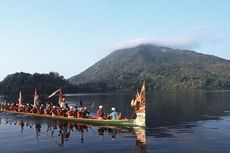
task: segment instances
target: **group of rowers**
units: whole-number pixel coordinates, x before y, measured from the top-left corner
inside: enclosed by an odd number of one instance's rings
[[[9,103],[3,102],[5,103],[0,103],[0,110],[29,113],[40,114],[54,116],[66,117],[71,118],[84,118],[103,119],[119,120],[121,115],[117,113],[114,107],[111,108],[112,112],[110,114],[106,114],[103,109],[103,107],[101,104],[98,109],[95,117],[89,117],[90,111],[87,107],[80,107],[74,106],[76,107],[69,106],[64,97],[63,97],[59,105],[60,106],[54,106],[53,103],[48,104],[45,106],[41,104],[40,106],[40,102],[38,100],[33,104],[28,104],[22,105],[14,103]]]

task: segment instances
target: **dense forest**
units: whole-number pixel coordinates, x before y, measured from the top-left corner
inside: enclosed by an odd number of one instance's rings
[[[129,90],[141,84],[142,81],[145,80],[148,88],[152,90],[155,89],[171,90],[180,89],[230,89],[230,61],[219,58],[215,56],[198,53],[194,51],[174,49],[146,44],[147,45],[141,45],[131,48],[116,50],[83,72],[69,79],[70,83],[80,86],[86,86],[91,89],[97,89],[99,88],[109,90]]]
[[[17,72],[17,73],[6,76],[6,78],[1,82],[0,83],[0,94],[17,94],[20,90],[25,94],[33,94],[36,87],[37,91],[38,89],[39,94],[49,94],[61,87],[66,93],[73,93],[78,91],[78,87],[69,83],[68,81],[64,79],[64,77],[60,75],[56,72],[51,72],[48,74],[42,74],[36,73],[32,74],[21,72]]]

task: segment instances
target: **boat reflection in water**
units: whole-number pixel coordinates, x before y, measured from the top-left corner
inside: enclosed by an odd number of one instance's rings
[[[132,147],[133,153],[146,153],[146,141],[145,128],[137,127],[125,127],[103,126],[95,126],[88,124],[69,122],[57,120],[44,120],[46,121],[29,120],[21,118],[9,118],[11,119],[3,118],[5,119],[0,119],[0,123],[3,124],[11,125],[15,125],[20,127],[20,133],[22,134],[27,131],[26,130],[30,129],[35,130],[35,136],[37,140],[38,144],[39,142],[39,137],[45,132],[51,143],[57,144],[58,147],[63,148],[65,144],[65,142],[69,141],[70,137],[71,134],[71,138],[73,134],[75,137],[77,133],[78,137],[80,134],[80,143],[84,143],[85,138],[84,137],[85,133],[87,135],[85,139],[90,139],[87,134],[87,132],[92,132],[96,133],[95,136],[97,136],[99,140],[103,140],[105,136],[111,136],[111,141],[116,141],[117,134],[118,135],[120,135],[124,133],[134,133],[136,136],[136,140],[133,145]]]
[[[137,138],[136,139],[136,144],[133,145],[133,153],[145,153],[147,152],[146,143],[146,133],[145,128],[139,127],[133,127],[133,129],[135,133]]]

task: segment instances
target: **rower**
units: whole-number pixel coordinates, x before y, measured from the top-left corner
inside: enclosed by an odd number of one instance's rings
[[[20,105],[22,106],[19,106],[18,111],[19,112],[25,112],[25,110],[24,105]]]
[[[61,102],[60,105],[61,108],[66,111],[69,110],[68,102],[67,104],[64,97],[63,97]]]
[[[33,105],[33,107],[30,111],[30,112],[35,114],[36,112],[37,114],[37,110],[36,105]]]
[[[103,119],[104,117],[104,112],[103,107],[104,106],[100,105],[98,110],[97,113],[97,118],[99,119]]]
[[[74,116],[74,108],[71,106],[69,111],[66,112],[68,118],[73,118]]]
[[[37,114],[43,114],[44,112],[43,103],[41,106],[37,107]]]
[[[44,110],[44,114],[47,115],[51,115],[51,105],[49,104],[47,104],[45,109]]]
[[[73,114],[74,118],[78,118],[78,110],[75,106],[74,109],[74,110]]]
[[[10,104],[9,110],[12,111],[14,111],[14,104],[12,104],[14,103]]]
[[[83,111],[82,117],[85,118],[89,117],[90,112],[86,106],[85,108],[84,106]]]
[[[117,120],[118,118],[118,114],[115,110],[115,107],[113,107],[111,108],[112,112],[109,116],[111,119],[112,120]]]
[[[59,107],[57,109],[58,116],[64,116],[64,114],[63,110]]]
[[[83,111],[84,111],[82,107],[81,107],[79,108],[78,109],[77,114],[77,118],[82,118],[83,116]]]
[[[56,105],[55,107],[54,105],[51,111],[52,116],[58,116],[57,109]]]
[[[31,109],[31,108],[29,104],[26,104],[25,112],[29,113]]]

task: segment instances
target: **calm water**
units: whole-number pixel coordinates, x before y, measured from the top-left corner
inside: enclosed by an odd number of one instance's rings
[[[81,152],[85,153],[92,152],[109,152],[113,153],[122,152],[126,153],[133,152],[138,152],[177,153],[192,153],[197,152],[226,153],[230,153],[230,91],[188,91],[166,92],[156,91],[152,93],[148,93],[147,102],[147,129],[142,129],[106,127],[98,127],[94,126],[43,119],[37,119],[27,116],[17,116],[4,113],[0,113],[0,144],[1,152],[6,153],[16,152],[31,153],[42,152],[46,153],[57,152]],[[66,95],[66,99],[70,105],[78,105],[81,99],[85,105],[92,109],[92,112],[95,112],[98,106],[102,104],[109,113],[112,106],[117,108],[117,111],[122,112],[123,117],[129,117],[133,112],[129,104],[133,96],[132,93],[109,93],[104,94],[88,94]],[[0,97],[1,100],[13,101],[14,97]],[[24,97],[25,101],[31,101],[31,97]],[[144,134],[146,132],[147,147],[145,144]],[[43,101],[49,101],[49,100],[43,97]]]

